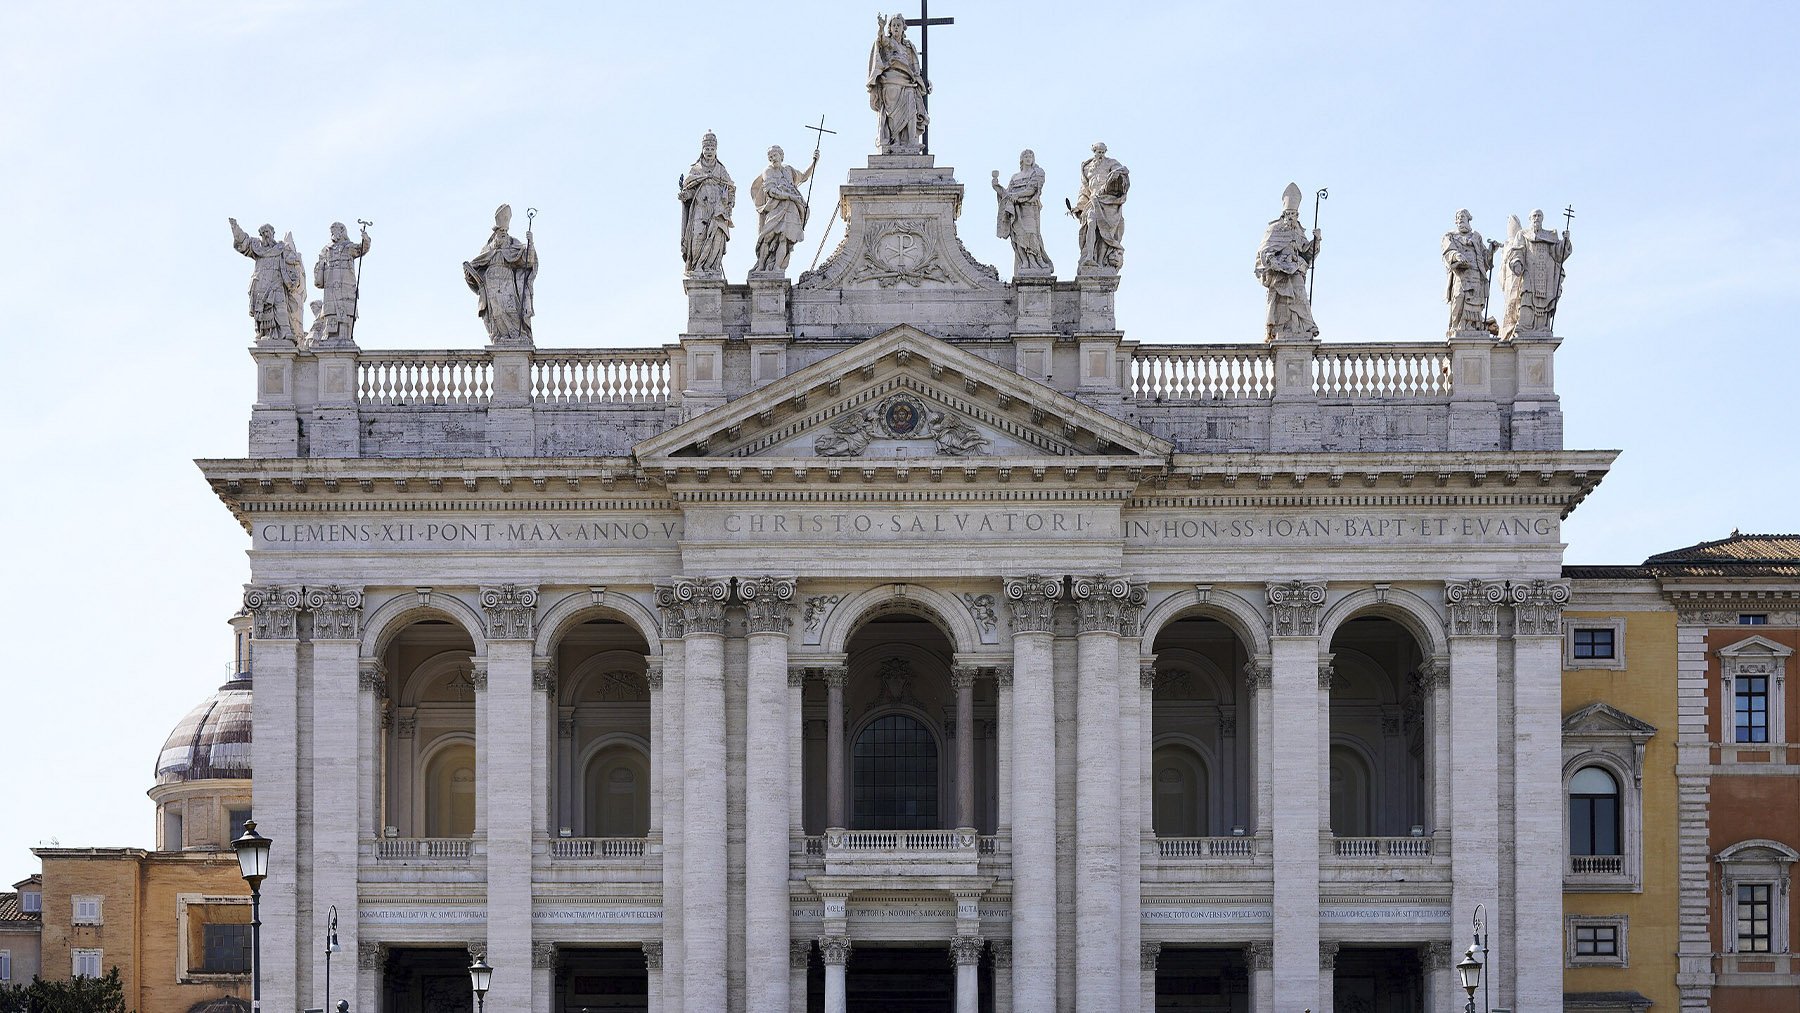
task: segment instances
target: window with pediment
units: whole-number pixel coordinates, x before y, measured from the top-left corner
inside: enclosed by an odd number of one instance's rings
[[[1767,962],[1770,956],[1789,953],[1789,900],[1792,866],[1800,857],[1800,852],[1780,842],[1756,838],[1729,846],[1716,855],[1720,937],[1717,949],[1724,957],[1722,970],[1727,973],[1746,972],[1761,968],[1773,969],[1775,965]]]
[[[1751,748],[1752,753],[1785,741],[1785,667],[1792,649],[1761,636],[1752,636],[1719,650],[1721,689],[1721,719],[1720,740],[1725,744]],[[1737,760],[1740,750],[1729,750],[1728,758]]]
[[[1565,824],[1565,889],[1574,892],[1635,892],[1642,887],[1642,779],[1645,749],[1656,728],[1604,703],[1595,703],[1571,713],[1563,721]]]

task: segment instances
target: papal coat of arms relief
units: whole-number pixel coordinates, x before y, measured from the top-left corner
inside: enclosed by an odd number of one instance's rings
[[[814,444],[815,453],[823,457],[848,457],[862,455],[874,440],[932,441],[937,453],[952,456],[967,456],[980,453],[990,441],[967,422],[927,406],[921,398],[908,393],[897,393],[858,414],[853,414],[831,425],[831,431],[817,438]]]

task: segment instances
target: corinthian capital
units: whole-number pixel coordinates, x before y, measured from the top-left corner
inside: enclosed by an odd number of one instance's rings
[[[244,607],[252,617],[252,637],[261,640],[298,640],[297,616],[302,603],[302,590],[297,587],[270,586],[247,586],[244,593]]]
[[[1004,582],[1004,590],[1010,615],[1011,626],[1014,633],[1052,632],[1054,623],[1054,605],[1064,595],[1061,578],[1044,575],[1031,575],[1017,578],[1007,578]]]
[[[730,582],[726,579],[677,577],[668,587],[668,599],[671,607],[679,610],[683,637],[698,634],[723,635],[726,628],[725,610],[730,597]]]
[[[790,626],[795,604],[796,579],[792,577],[762,575],[739,577],[736,582],[737,594],[746,611],[748,634],[768,633],[785,634]]]
[[[537,588],[513,584],[504,584],[496,586],[483,587],[480,592],[480,602],[486,618],[487,636],[489,640],[528,640],[533,638],[537,597]]]
[[[1445,597],[1450,617],[1450,633],[1454,636],[1496,636],[1498,632],[1498,607],[1507,597],[1504,583],[1475,579],[1445,582]]]
[[[1294,580],[1267,584],[1267,599],[1271,608],[1271,635],[1275,637],[1316,637],[1318,633],[1318,620],[1326,595],[1325,584]]]
[[[1562,632],[1561,622],[1563,607],[1570,601],[1570,585],[1566,583],[1535,580],[1526,583],[1516,583],[1511,586],[1511,597],[1515,618],[1515,634],[1519,636],[1560,636]]]
[[[1070,594],[1076,608],[1078,633],[1105,632],[1126,635],[1136,634],[1137,618],[1147,597],[1146,585],[1132,583],[1120,577],[1105,578],[1080,576],[1070,581]]]
[[[308,587],[305,594],[306,607],[313,617],[313,639],[353,641],[360,639],[360,623],[362,611],[362,594],[360,589],[331,585],[322,587]]]

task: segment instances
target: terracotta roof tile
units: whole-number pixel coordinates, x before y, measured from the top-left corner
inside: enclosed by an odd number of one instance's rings
[[[1685,563],[1735,564],[1740,563],[1800,563],[1800,534],[1743,534],[1734,531],[1729,537],[1655,554],[1645,560],[1646,565]]]

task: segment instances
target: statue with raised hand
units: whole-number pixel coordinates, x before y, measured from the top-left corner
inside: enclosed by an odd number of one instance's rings
[[[306,295],[305,272],[290,233],[285,239],[276,240],[274,227],[269,224],[260,225],[257,236],[247,235],[234,218],[230,218],[234,250],[256,262],[248,291],[249,314],[255,322],[256,341],[260,345],[285,341],[298,343],[304,335],[301,307]]]

